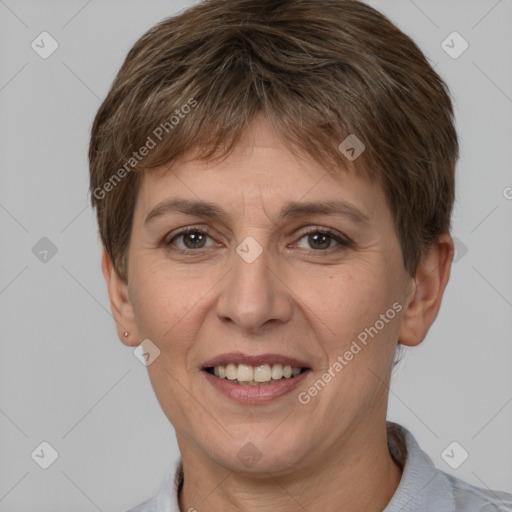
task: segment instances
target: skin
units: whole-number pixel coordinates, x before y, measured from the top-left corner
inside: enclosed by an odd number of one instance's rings
[[[409,346],[420,344],[438,313],[455,250],[449,233],[441,236],[422,261],[414,278],[406,272],[390,209],[381,186],[360,175],[341,170],[338,178],[330,177],[319,163],[282,145],[262,116],[256,118],[235,150],[226,160],[207,163],[194,160],[192,155],[146,173],[137,198],[128,257],[129,266],[127,283],[121,281],[105,251],[102,264],[120,339],[131,347],[148,338],[159,347],[161,354],[147,369],[161,407],[175,428],[184,468],[184,487],[179,498],[181,510],[307,511],[382,511],[393,496],[402,475],[388,452],[385,427],[389,380],[397,341]],[[220,393],[205,378],[200,369],[203,362],[223,353],[239,351],[251,354],[277,353],[307,361],[312,370],[297,389],[273,402],[241,405]],[[396,302],[403,308],[307,405],[299,403],[298,394],[309,389],[350,347],[357,335],[375,323]],[[369,220],[362,224],[343,216],[320,214],[277,220],[279,210],[287,201],[321,201],[342,199],[365,213]],[[161,214],[145,224],[145,218],[156,205],[171,198],[211,201],[232,216],[226,222],[180,213]],[[253,263],[247,263],[235,250],[248,235],[256,239],[263,252]],[[329,228],[352,242],[344,246],[329,238],[315,242],[304,232],[308,228]],[[236,454],[248,443],[253,443],[260,458],[248,468]],[[187,235],[172,239],[186,225],[209,233],[199,245]],[[194,254],[179,254],[178,249],[189,248]]]

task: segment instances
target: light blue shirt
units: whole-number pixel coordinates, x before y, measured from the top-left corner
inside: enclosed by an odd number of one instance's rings
[[[436,468],[427,454],[421,450],[413,435],[402,426],[388,422],[388,444],[392,457],[403,470],[401,481],[395,493],[383,512],[512,512],[512,494],[480,488],[469,484]],[[183,481],[183,473],[180,458],[174,466],[170,466],[157,496],[132,509],[127,512],[181,512],[178,505],[178,492]]]

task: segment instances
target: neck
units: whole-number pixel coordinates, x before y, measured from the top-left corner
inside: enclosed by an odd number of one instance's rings
[[[237,474],[219,466],[210,460],[197,463],[197,457],[183,457],[184,483],[179,499],[180,511],[221,510],[237,510],[243,512],[251,512],[263,509],[267,511],[294,512],[298,510],[332,512],[382,512],[390,501],[400,482],[402,470],[393,460],[388,450],[385,423],[378,435],[359,435],[339,448],[329,450],[329,458],[324,453],[321,460],[316,460],[306,467],[283,474],[273,474],[269,471],[258,475]]]

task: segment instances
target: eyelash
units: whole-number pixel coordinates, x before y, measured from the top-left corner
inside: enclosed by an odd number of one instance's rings
[[[325,252],[323,253],[339,252],[348,248],[352,247],[351,241],[338,235],[336,232],[328,228],[322,228],[312,227],[302,233],[298,240],[299,241],[306,236],[313,234],[319,234],[327,236],[339,244],[337,247],[325,249],[325,250],[317,249],[319,250],[311,249],[311,251],[320,253]],[[180,237],[190,233],[195,233],[208,236],[212,238],[207,230],[194,227],[187,227],[175,234],[169,241],[164,243],[166,247],[170,248],[173,242]],[[174,250],[185,255],[200,252],[202,248],[194,249],[187,249],[175,248]]]

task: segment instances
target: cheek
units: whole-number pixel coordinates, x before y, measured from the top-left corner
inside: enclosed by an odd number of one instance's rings
[[[379,307],[386,294],[382,277],[368,269],[348,269],[341,269],[337,275],[331,277],[323,282],[319,281],[317,285],[313,282],[308,282],[303,296],[307,298],[309,306],[319,315],[324,318],[327,325],[332,326],[333,333],[348,333],[369,319]]]
[[[184,332],[185,327],[191,325],[187,321],[194,313],[194,307],[198,301],[198,295],[199,291],[195,290],[194,281],[177,278],[156,268],[152,270],[138,272],[134,270],[134,291],[132,300],[134,305],[135,320],[141,337],[149,338],[163,347],[167,346],[172,339],[175,351],[180,349],[179,343],[181,339],[188,338]]]
[[[317,334],[323,333],[323,347],[327,353],[331,362],[339,356],[343,356],[350,349],[358,354],[347,356],[353,360],[365,361],[368,365],[370,360],[380,358],[384,355],[394,351],[394,345],[398,331],[398,315],[393,306],[397,297],[389,278],[381,272],[373,272],[369,267],[364,271],[343,273],[327,280],[327,286],[310,286],[304,293],[306,306],[315,314],[309,316],[316,324]]]

